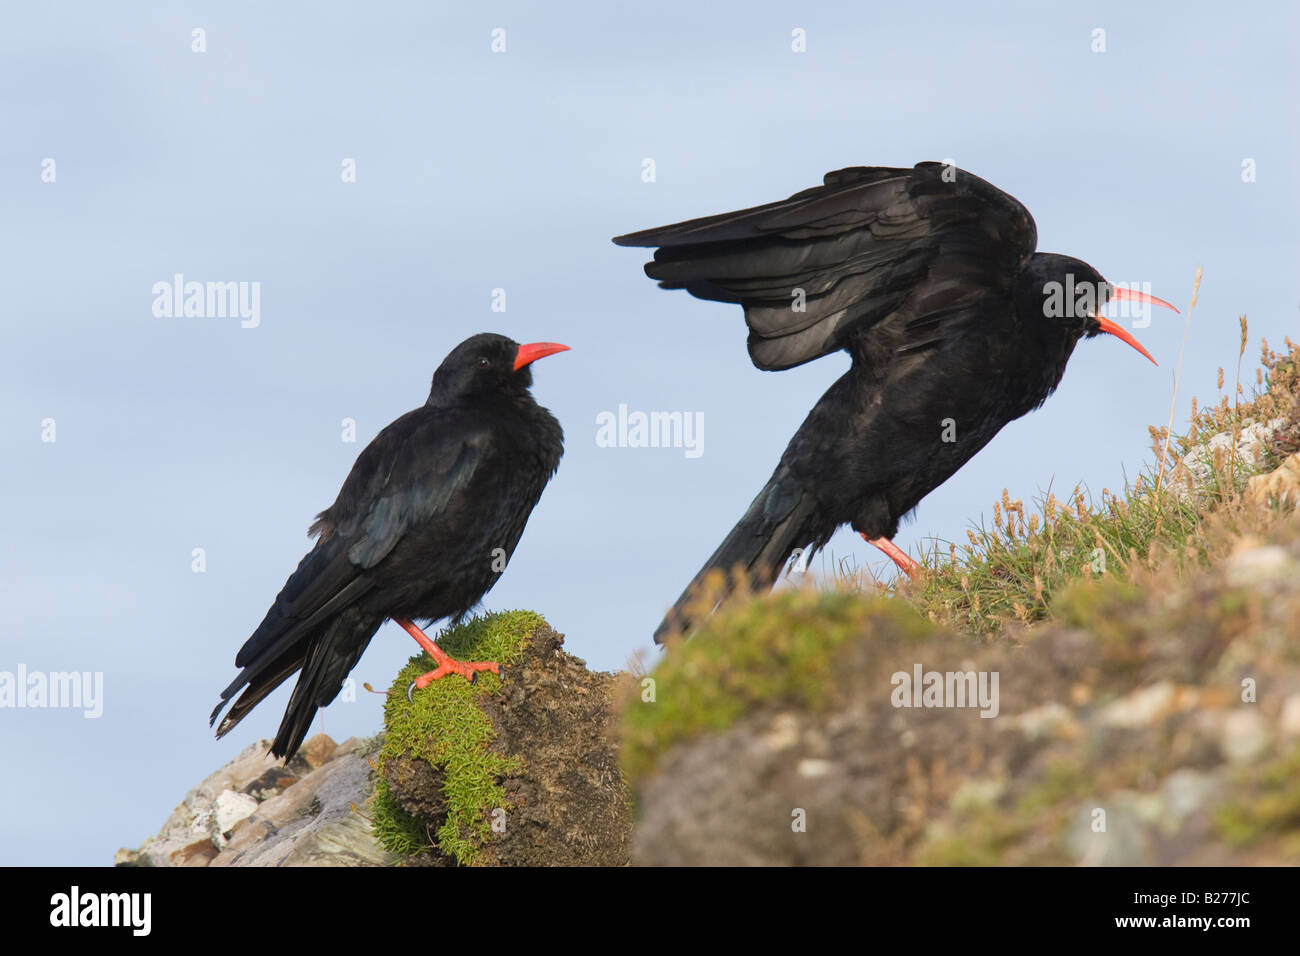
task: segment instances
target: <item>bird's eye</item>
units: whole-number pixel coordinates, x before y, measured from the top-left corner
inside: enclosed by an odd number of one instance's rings
[[[480,357],[477,361],[478,368],[483,369],[487,369],[491,364],[488,358],[484,357]]]

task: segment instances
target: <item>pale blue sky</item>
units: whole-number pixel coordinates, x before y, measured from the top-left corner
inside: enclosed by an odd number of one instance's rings
[[[1183,371],[1180,418],[1193,394],[1213,399],[1216,367],[1235,361],[1238,314],[1249,313],[1253,343],[1297,333],[1296,22],[1293,4],[931,4],[673,3],[624,6],[592,1],[545,12],[532,4],[433,5],[91,4],[7,5],[0,14],[0,271],[5,316],[0,370],[3,524],[0,669],[103,671],[105,713],[0,709],[0,863],[103,863],[152,834],[189,787],[257,737],[274,734],[288,691],[284,687],[224,741],[213,743],[205,721],[241,645],[307,547],[306,525],[333,497],[359,449],[386,423],[424,400],[432,370],[452,346],[479,330],[571,344],[573,351],[538,364],[534,394],[563,422],[569,450],[487,608],[534,607],[567,635],[567,648],[601,669],[621,667],[762,485],[806,411],[848,363],[839,355],[784,373],[760,373],[749,364],[740,309],[658,290],[640,271],[645,252],[610,245],[618,233],[781,198],[848,164],[897,165],[950,158],[1022,200],[1036,217],[1042,250],[1068,253],[1185,307],[1197,264],[1206,268]],[[1117,487],[1145,461],[1148,424],[1165,422],[1183,320],[1163,311],[1138,336],[1162,363],[1158,370],[1114,340],[1083,342],[1048,406],[1015,424],[927,501],[897,540],[961,539],[1006,487],[1027,500],[1050,483]],[[261,282],[261,326],[243,330],[236,319],[155,318],[150,287],[180,271],[189,279]],[[628,408],[704,413],[705,452],[596,447],[596,415]],[[353,674],[383,688],[415,645],[388,624]],[[332,706],[315,726],[340,739],[380,728],[380,697]],[[884,568],[880,554],[844,532],[831,549]],[[358,444],[340,442],[342,418],[357,420]],[[206,548],[207,573],[191,573],[192,548]],[[357,183],[339,181],[343,158],[356,158]],[[191,53],[192,28],[206,29],[207,53]],[[506,53],[490,52],[492,28],[506,29]],[[507,313],[489,310],[495,287],[507,289]],[[793,28],[807,30],[807,53],[790,51]],[[1094,27],[1106,29],[1107,53],[1090,52]],[[57,421],[57,443],[40,441],[44,418]],[[657,182],[641,181],[643,158],[656,160]],[[40,181],[44,158],[56,160],[56,183]],[[1245,157],[1256,160],[1257,182],[1241,182]]]

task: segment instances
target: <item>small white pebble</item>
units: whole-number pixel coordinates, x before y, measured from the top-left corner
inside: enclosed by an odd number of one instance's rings
[[[797,771],[800,776],[807,778],[818,778],[826,775],[832,770],[832,764],[828,760],[816,758],[806,758],[799,761]]]

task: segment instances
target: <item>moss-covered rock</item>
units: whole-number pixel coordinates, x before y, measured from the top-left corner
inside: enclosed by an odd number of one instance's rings
[[[473,685],[452,675],[406,696],[409,684],[435,664],[421,652],[394,679],[385,709],[386,739],[377,761],[381,779],[372,805],[376,831],[386,846],[413,864],[511,865],[620,864],[627,862],[630,826],[626,792],[618,768],[609,715],[615,679],[612,675],[588,671],[582,661],[562,651],[562,637],[531,611],[509,611],[474,619],[437,636],[440,648],[459,660],[495,660],[503,666],[503,676],[481,673]]]

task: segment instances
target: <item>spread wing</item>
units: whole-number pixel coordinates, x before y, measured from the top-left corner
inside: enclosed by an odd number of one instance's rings
[[[934,335],[947,309],[969,313],[971,291],[1001,294],[1036,249],[1036,227],[1028,211],[1017,200],[970,173],[937,163],[922,163],[913,168],[853,167],[826,174],[823,185],[800,192],[786,200],[616,237],[619,245],[658,247],[645,272],[667,289],[685,289],[699,298],[741,304],[750,330],[748,348],[755,366],[765,370],[787,369],[846,347],[853,336],[899,313],[914,338]]]

